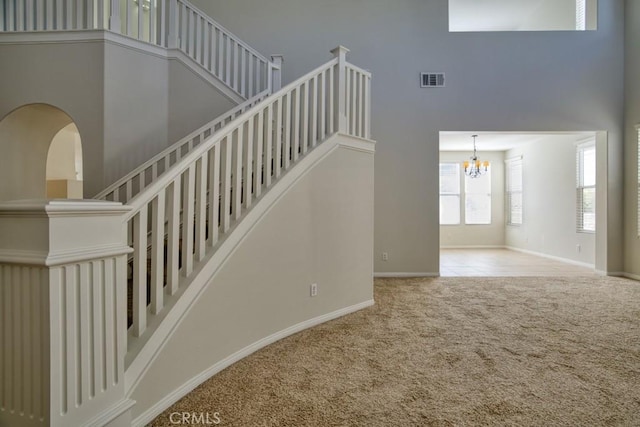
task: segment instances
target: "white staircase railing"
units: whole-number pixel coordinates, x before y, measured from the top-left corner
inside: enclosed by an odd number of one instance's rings
[[[187,1],[183,0],[177,0],[178,10],[176,14],[177,21],[178,47],[189,56],[243,97],[249,98],[271,87],[271,75],[273,71],[274,64],[235,36]]]
[[[96,195],[93,199],[98,199],[126,203],[144,189],[197,146],[214,133],[221,129],[240,115],[266,98],[269,92],[265,91],[243,103],[210,122],[173,144],[118,180]]]
[[[150,317],[161,313],[166,304],[165,298],[170,298],[178,292],[179,287],[188,283],[197,263],[213,250],[242,216],[275,181],[309,151],[337,131],[367,139],[370,134],[370,73],[346,63],[346,48],[340,47],[333,51],[336,58],[292,83],[242,114],[224,128],[201,143],[129,202],[130,212],[125,215],[126,226],[132,233],[133,261],[133,275],[130,299],[133,305],[130,339],[135,339],[145,333]]]
[[[0,32],[24,32],[94,30],[106,30],[161,47],[179,49],[244,98],[250,98],[272,87],[272,75],[278,66],[256,51],[243,41],[185,0],[3,0],[0,4]]]

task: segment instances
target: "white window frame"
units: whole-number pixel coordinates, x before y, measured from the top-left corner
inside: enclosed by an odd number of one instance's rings
[[[596,182],[592,185],[584,185],[584,155],[585,151],[592,150],[594,151],[594,159],[595,157],[595,140],[589,140],[591,141],[581,143],[577,145],[576,154],[576,231],[580,233],[595,233],[595,222],[593,229],[586,229],[584,223],[584,212],[585,214],[584,196],[585,190],[593,189],[594,193],[594,200],[593,213],[595,217],[595,201],[597,196],[596,191]]]
[[[505,182],[505,196],[506,218],[506,224],[510,226],[522,226],[524,222],[524,197],[523,166],[523,155],[505,160],[506,167]],[[514,195],[519,195],[521,203],[521,209],[519,222],[514,220],[514,214],[513,203]],[[517,172],[520,175],[518,180],[520,184],[519,189],[514,184],[514,176]]]
[[[457,177],[456,181],[457,185],[457,192],[442,192],[440,183],[439,185],[439,204],[440,208],[439,217],[439,224],[444,226],[451,225],[457,226],[461,224],[462,214],[460,207],[462,198],[461,190],[460,175],[461,170],[459,162],[439,162],[439,179],[441,178],[440,171],[440,165],[446,164],[455,165],[457,169]],[[457,202],[458,210],[458,222],[444,223],[442,221],[442,216],[441,212],[442,208],[442,197],[448,197],[457,196],[458,204]]]

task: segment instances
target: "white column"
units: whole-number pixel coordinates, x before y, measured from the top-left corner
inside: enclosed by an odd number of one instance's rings
[[[0,425],[33,426],[34,420],[42,420],[41,425],[58,427],[74,425],[130,425],[130,410],[134,403],[125,397],[124,370],[127,336],[126,289],[126,269],[128,249],[122,217],[129,209],[116,202],[88,201],[12,201],[0,205],[0,310],[3,314],[0,348],[3,371],[16,374],[0,376],[0,385],[10,406],[0,413]]]
[[[347,133],[346,97],[346,55],[350,50],[343,46],[338,46],[331,51],[338,60],[338,64],[337,75],[335,76],[336,88],[336,93],[335,100],[337,103],[337,108],[334,109],[335,118],[335,122],[337,125],[337,131]]]
[[[281,89],[282,85],[282,67],[284,60],[283,55],[271,55],[272,63],[271,84],[272,92],[274,93]]]

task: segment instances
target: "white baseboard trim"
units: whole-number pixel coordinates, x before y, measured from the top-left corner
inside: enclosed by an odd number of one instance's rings
[[[133,420],[132,426],[145,426],[165,410],[192,391],[198,386],[219,372],[255,352],[277,341],[301,331],[374,305],[374,300],[372,299],[367,301],[347,307],[304,321],[259,340],[218,362],[209,368],[194,377],[175,390],[153,406]]]
[[[505,249],[507,248],[503,245],[452,245],[450,246],[446,245],[444,246],[440,246],[440,249]]]
[[[539,252],[524,249],[510,246],[506,246],[505,248],[511,250],[528,254],[550,259],[566,263],[584,267],[592,269],[596,269],[594,264],[586,263],[565,258],[551,255]]]
[[[374,272],[374,278],[400,278],[421,277],[440,277],[439,273],[427,272]]]

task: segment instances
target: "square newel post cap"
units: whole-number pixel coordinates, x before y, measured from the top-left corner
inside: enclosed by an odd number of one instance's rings
[[[341,45],[338,46],[330,51],[334,56],[334,57],[338,57],[342,56],[346,57],[346,54],[350,52],[351,51],[347,48]]]
[[[284,61],[284,56],[280,54],[273,54],[275,55],[271,55],[271,59],[275,67],[279,69],[282,65]]]

